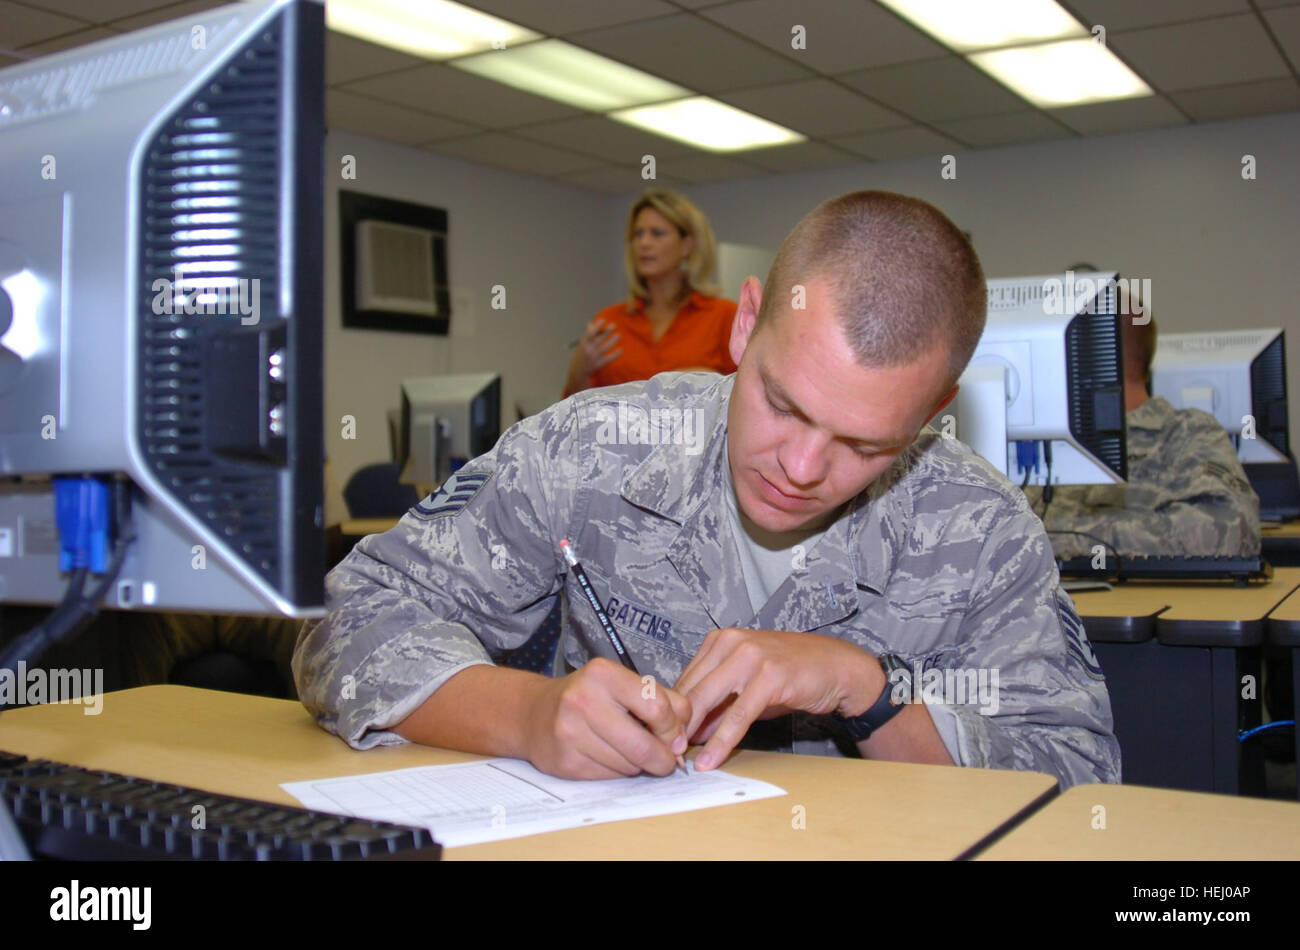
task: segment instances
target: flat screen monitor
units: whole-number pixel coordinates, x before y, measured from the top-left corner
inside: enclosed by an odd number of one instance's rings
[[[0,601],[49,605],[62,600],[69,576],[60,570],[51,479],[77,474],[129,483],[136,538],[102,606],[303,616],[322,613],[324,572],[323,497],[322,322],[324,9],[312,0],[272,0],[225,6],[0,70],[0,493]]]
[[[411,378],[401,382],[401,439],[397,456],[402,484],[423,485],[439,484],[466,462],[490,450],[500,437],[501,378],[492,372]]]
[[[1289,419],[1284,331],[1280,327],[1192,333],[1159,333],[1152,369],[1152,392],[1180,409],[1195,408],[1213,415],[1231,437],[1247,475],[1260,500],[1263,520],[1284,520],[1300,517],[1300,493],[1296,465],[1289,443]]]
[[[989,280],[987,327],[962,378],[952,412],[957,437],[965,441],[1009,478],[1027,484],[1104,484],[1124,481],[1127,471],[1121,340],[1116,273],[1067,274]]]

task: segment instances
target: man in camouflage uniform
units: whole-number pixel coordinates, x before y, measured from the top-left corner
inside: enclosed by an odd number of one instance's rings
[[[1071,604],[1059,587],[1048,539],[1020,493],[962,445],[922,427],[945,403],[983,328],[986,289],[974,251],[953,224],[923,201],[864,191],[826,202],[801,222],[776,257],[766,299],[753,277],[743,287],[732,339],[737,375],[664,374],[649,381],[582,393],[510,428],[491,452],[469,463],[389,532],[364,539],[328,578],[329,617],[303,627],[293,662],[301,698],[322,725],[359,749],[407,740],[528,759],[544,771],[573,778],[670,772],[689,739],[705,743],[695,767],[715,768],[735,746],[1048,772],[1067,784],[1119,780],[1119,757],[1104,680]],[[572,673],[551,679],[492,665],[492,657],[527,640],[563,588],[572,607],[564,654]],[[620,666],[558,549],[569,537],[642,677]],[[964,679],[964,698],[944,686]]]
[[[1125,556],[1179,555],[1196,556],[1258,556],[1262,545],[1258,502],[1227,433],[1212,415],[1195,409],[1178,410],[1163,398],[1148,395],[1157,330],[1148,305],[1145,320],[1134,321],[1132,313],[1122,313],[1128,462],[1128,477],[1125,485],[1057,486],[1043,516],[1057,557],[1091,556],[1098,542]],[[1036,511],[1043,511],[1041,489],[1031,489],[1029,496]]]

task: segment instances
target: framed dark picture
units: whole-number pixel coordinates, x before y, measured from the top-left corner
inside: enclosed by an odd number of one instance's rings
[[[339,195],[342,308],[343,327],[387,330],[447,335],[451,313],[446,254],[448,220],[446,210],[363,193],[341,190]]]

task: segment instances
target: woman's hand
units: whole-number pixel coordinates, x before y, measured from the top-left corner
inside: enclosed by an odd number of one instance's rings
[[[566,391],[572,393],[588,388],[588,377],[617,358],[621,353],[621,349],[616,349],[619,341],[619,335],[614,325],[606,322],[597,317],[589,323],[575,350],[569,366],[566,383]]]

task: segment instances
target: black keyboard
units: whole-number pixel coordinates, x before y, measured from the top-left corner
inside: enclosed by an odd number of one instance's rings
[[[1092,579],[1199,580],[1233,580],[1241,583],[1268,580],[1272,575],[1272,566],[1261,557],[1202,557],[1168,556],[1126,557],[1117,559],[1113,554],[1108,554],[1102,566],[1094,567],[1094,558],[1080,557],[1057,561],[1062,578]]]
[[[171,860],[328,861],[366,859],[438,860],[442,850],[426,829],[354,818],[229,796],[186,787],[0,752],[0,798],[7,806],[33,857],[75,860]],[[196,815],[202,815],[204,828],[194,829]]]

